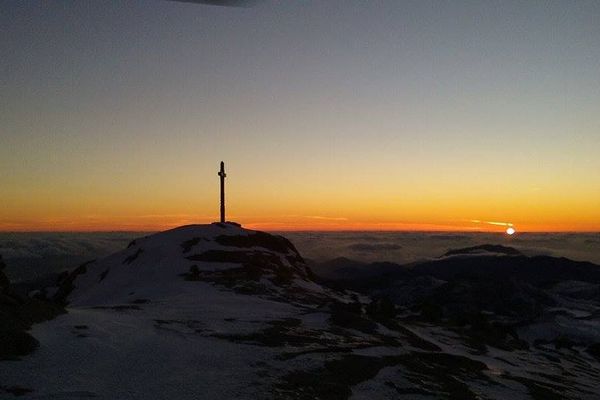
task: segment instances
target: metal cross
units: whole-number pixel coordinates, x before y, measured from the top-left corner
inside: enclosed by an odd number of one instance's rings
[[[220,178],[220,221],[221,223],[225,223],[225,179],[226,175],[223,161],[221,161],[220,166],[220,170],[218,174]]]

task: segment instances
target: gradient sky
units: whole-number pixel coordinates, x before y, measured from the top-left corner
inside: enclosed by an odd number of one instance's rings
[[[470,2],[384,1],[263,1],[250,8],[230,8],[153,0],[123,1],[3,1],[0,7],[0,230],[156,230],[185,223],[214,221],[218,214],[218,162],[225,159],[228,172],[228,218],[260,229],[504,230],[505,226],[486,222],[512,223],[520,231],[600,231],[600,1],[474,1]]]

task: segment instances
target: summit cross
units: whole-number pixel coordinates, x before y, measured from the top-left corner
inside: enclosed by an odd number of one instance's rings
[[[225,162],[221,161],[220,166],[220,172],[219,170],[218,175],[220,178],[220,221],[221,223],[225,223],[225,179],[226,175],[225,170],[224,163]]]

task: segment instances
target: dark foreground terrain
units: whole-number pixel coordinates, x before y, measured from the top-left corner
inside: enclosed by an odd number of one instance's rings
[[[126,249],[51,279],[15,289],[1,276],[2,359],[0,363],[0,396],[43,399],[234,398],[333,399],[594,399],[600,397],[600,266],[547,256],[528,257],[509,247],[487,245],[450,250],[436,259],[406,266],[390,263],[365,263],[344,259],[308,265],[292,244],[283,237],[247,230],[231,223],[187,226],[134,240]]]

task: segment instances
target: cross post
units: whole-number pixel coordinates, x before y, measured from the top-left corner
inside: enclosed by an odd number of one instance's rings
[[[220,166],[220,170],[218,174],[220,178],[220,221],[221,223],[225,223],[225,179],[226,175],[223,161],[221,161]]]

